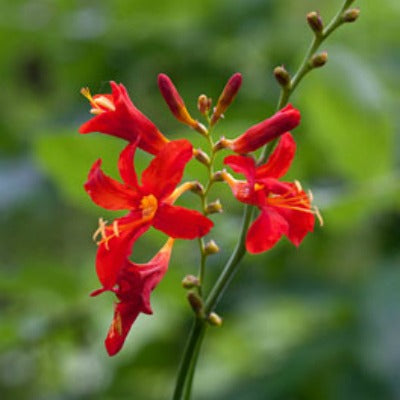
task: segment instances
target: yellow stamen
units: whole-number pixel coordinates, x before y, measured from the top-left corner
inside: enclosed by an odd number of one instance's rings
[[[295,180],[294,183],[296,187],[298,190],[299,191],[303,191],[303,189],[300,182],[297,180]]]
[[[102,107],[111,111],[115,111],[115,106],[112,101],[108,98],[104,96],[100,96],[95,99],[94,98],[94,102],[98,107]]]
[[[103,220],[104,219],[100,217],[98,221],[98,226],[97,230],[93,233],[92,238],[95,242],[96,240],[96,239],[100,234],[103,239],[105,236],[105,232],[107,221]]]
[[[80,90],[80,93],[86,98],[87,98],[92,106],[92,108],[89,112],[95,115],[101,114],[107,110],[111,111],[115,111],[115,106],[112,101],[105,96],[96,96],[96,98],[95,98],[91,95],[89,87],[85,87]]]
[[[80,90],[80,93],[92,103],[93,102],[93,98],[90,92],[90,89],[87,87],[85,87]]]
[[[314,213],[316,216],[319,222],[321,227],[325,225],[324,224],[323,218],[319,210],[315,205],[314,207]]]
[[[113,225],[113,230],[115,234],[116,237],[119,237],[120,235],[118,224],[118,221],[116,220],[114,220]]]
[[[264,189],[264,185],[263,184],[255,183],[254,186],[254,190],[256,191]]]

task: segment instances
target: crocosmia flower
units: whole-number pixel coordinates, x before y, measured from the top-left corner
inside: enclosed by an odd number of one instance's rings
[[[115,304],[113,319],[106,338],[105,343],[107,351],[110,356],[114,355],[119,352],[123,345],[132,325],[140,313],[152,314],[152,309],[150,303],[150,297],[151,293],[161,280],[167,271],[171,252],[174,239],[169,238],[161,250],[146,264],[136,264],[126,259],[118,275],[116,285],[112,290],[120,301]],[[93,296],[101,293],[105,289],[101,289],[92,293]]]
[[[279,181],[289,168],[294,157],[296,145],[290,133],[286,133],[282,136],[278,145],[265,164],[257,167],[253,158],[244,156],[233,155],[225,158],[224,163],[229,166],[236,172],[245,175],[246,181],[237,180],[225,171],[222,174],[224,180],[229,184],[235,197],[241,202],[257,206],[261,213],[251,226],[246,236],[246,249],[251,253],[259,253],[270,249],[285,234],[291,242],[297,246],[301,243],[308,232],[313,231],[315,219],[314,215],[321,218],[317,208],[311,206],[311,194],[307,194],[301,187],[299,182],[292,183]]]
[[[263,146],[274,139],[287,132],[295,128],[300,122],[301,116],[299,111],[291,105],[289,104],[269,118],[251,127],[244,133],[235,139],[234,140],[222,139],[221,143],[222,147],[227,147],[237,153],[244,154],[252,152]]]
[[[79,132],[83,134],[94,132],[99,132],[122,138],[130,142],[134,142],[139,139],[138,147],[154,155],[158,153],[168,141],[168,140],[148,118],[136,108],[132,102],[124,85],[111,81],[110,84],[112,90],[112,94],[99,94],[92,96],[88,88],[84,88],[80,91],[90,102],[92,107],[91,112],[95,116],[80,127]]]
[[[131,252],[136,239],[152,226],[173,238],[192,239],[206,235],[213,225],[212,221],[196,211],[173,205],[176,199],[185,191],[193,188],[193,183],[187,182],[176,188],[177,184],[181,181],[184,168],[193,155],[192,145],[185,139],[170,142],[166,144],[143,172],[140,185],[133,164],[136,143],[129,144],[121,153],[118,165],[123,184],[104,174],[101,169],[101,160],[97,161],[92,167],[85,185],[86,190],[94,202],[104,208],[111,210],[130,210],[125,217],[115,219],[110,225],[100,219],[99,228],[95,233],[96,237],[100,235],[96,260],[96,268],[99,279],[105,290],[112,289],[117,282],[120,270]]]

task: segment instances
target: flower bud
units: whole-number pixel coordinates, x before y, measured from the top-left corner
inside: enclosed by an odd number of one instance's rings
[[[232,144],[233,141],[225,138],[226,137],[221,137],[219,141],[214,144],[213,150],[214,152],[227,148],[231,148]]]
[[[199,132],[203,134],[207,134],[207,129],[197,121],[192,118],[189,113],[186,107],[184,102],[176,88],[169,77],[164,74],[159,74],[158,79],[158,83],[160,91],[172,113],[179,121],[183,123],[188,125]]]
[[[203,302],[199,295],[196,293],[192,291],[187,294],[187,298],[190,305],[195,314],[199,316],[202,312],[203,308]]]
[[[205,245],[204,250],[206,255],[210,255],[218,253],[220,251],[219,247],[214,240],[211,240]]]
[[[190,190],[194,193],[199,194],[204,194],[204,189],[203,185],[199,182],[198,181],[194,181],[193,183],[192,181],[192,186]]]
[[[237,94],[240,88],[242,81],[242,77],[240,73],[235,73],[228,81],[221,94],[218,101],[211,118],[211,125],[214,125],[221,117],[233,101]]]
[[[313,56],[311,60],[310,64],[312,68],[318,68],[324,66],[328,60],[328,54],[325,50],[325,52],[320,53]]]
[[[200,149],[196,149],[195,157],[198,161],[207,166],[211,165],[210,164],[210,159],[209,157],[205,152]]]
[[[275,77],[279,84],[283,87],[287,87],[290,85],[291,79],[289,74],[285,68],[283,67],[285,66],[277,66],[274,70],[273,72]]]
[[[251,152],[256,150],[267,143],[296,127],[300,122],[301,116],[299,111],[290,104],[289,104],[269,118],[249,128],[244,134],[233,140],[227,142],[229,148],[237,153],[243,154]]]
[[[206,214],[221,213],[223,210],[222,205],[219,199],[217,199],[217,200],[208,204],[207,205],[205,211]]]
[[[208,321],[210,325],[218,327],[222,326],[223,321],[221,317],[217,314],[214,312],[211,312],[207,318],[207,322]]]
[[[203,94],[199,96],[197,104],[198,109],[202,115],[207,115],[211,107],[212,102],[211,98],[209,98],[205,95]]]
[[[353,22],[357,20],[359,16],[360,12],[360,10],[359,8],[355,8],[353,9],[349,9],[343,13],[342,17],[342,21],[345,22]]]
[[[312,30],[317,34],[321,34],[323,30],[324,27],[323,24],[320,14],[317,12],[314,11],[307,14],[307,21]]]
[[[191,289],[195,287],[199,287],[200,283],[199,279],[196,276],[192,275],[186,275],[182,281],[182,285],[184,289]]]
[[[214,173],[212,177],[212,181],[215,182],[220,182],[224,181],[222,173],[222,171],[218,171],[214,172]]]

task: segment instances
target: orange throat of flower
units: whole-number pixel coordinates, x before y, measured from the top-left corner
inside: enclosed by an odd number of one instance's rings
[[[114,238],[120,236],[122,232],[135,229],[144,223],[148,222],[153,219],[157,211],[158,207],[158,200],[154,195],[150,194],[151,195],[144,196],[141,200],[139,208],[140,208],[142,214],[142,218],[124,224],[120,224],[116,219],[111,225],[107,225],[107,221],[103,220],[103,218],[99,218],[99,224],[97,229],[93,235],[93,240],[96,241],[97,245],[102,245],[103,243],[105,247],[108,251],[110,249],[109,245],[109,241]],[[100,236],[100,240],[96,239]]]
[[[115,111],[115,106],[113,102],[110,98],[110,96],[102,95],[98,95],[92,96],[88,87],[86,87],[81,89],[80,93],[89,100],[90,104],[91,104],[92,108],[90,111],[91,114],[98,115],[104,112],[109,111]]]

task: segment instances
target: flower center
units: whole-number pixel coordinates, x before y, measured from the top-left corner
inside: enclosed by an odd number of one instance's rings
[[[277,207],[289,209],[293,211],[302,212],[312,214],[316,216],[321,226],[323,226],[323,220],[318,208],[311,205],[312,197],[311,192],[307,193],[303,191],[299,182],[295,180],[295,189],[289,191],[282,195],[272,195],[267,198],[267,204]]]
[[[156,212],[158,207],[158,203],[157,199],[154,195],[150,194],[151,195],[145,196],[141,199],[140,207],[142,211],[142,215],[144,219],[149,220],[153,218]]]
[[[86,87],[81,89],[81,94],[88,99],[92,107],[90,111],[90,113],[97,115],[102,113],[106,111],[115,111],[115,106],[113,102],[108,96],[104,95],[97,95],[93,97],[90,92],[89,88]]]

